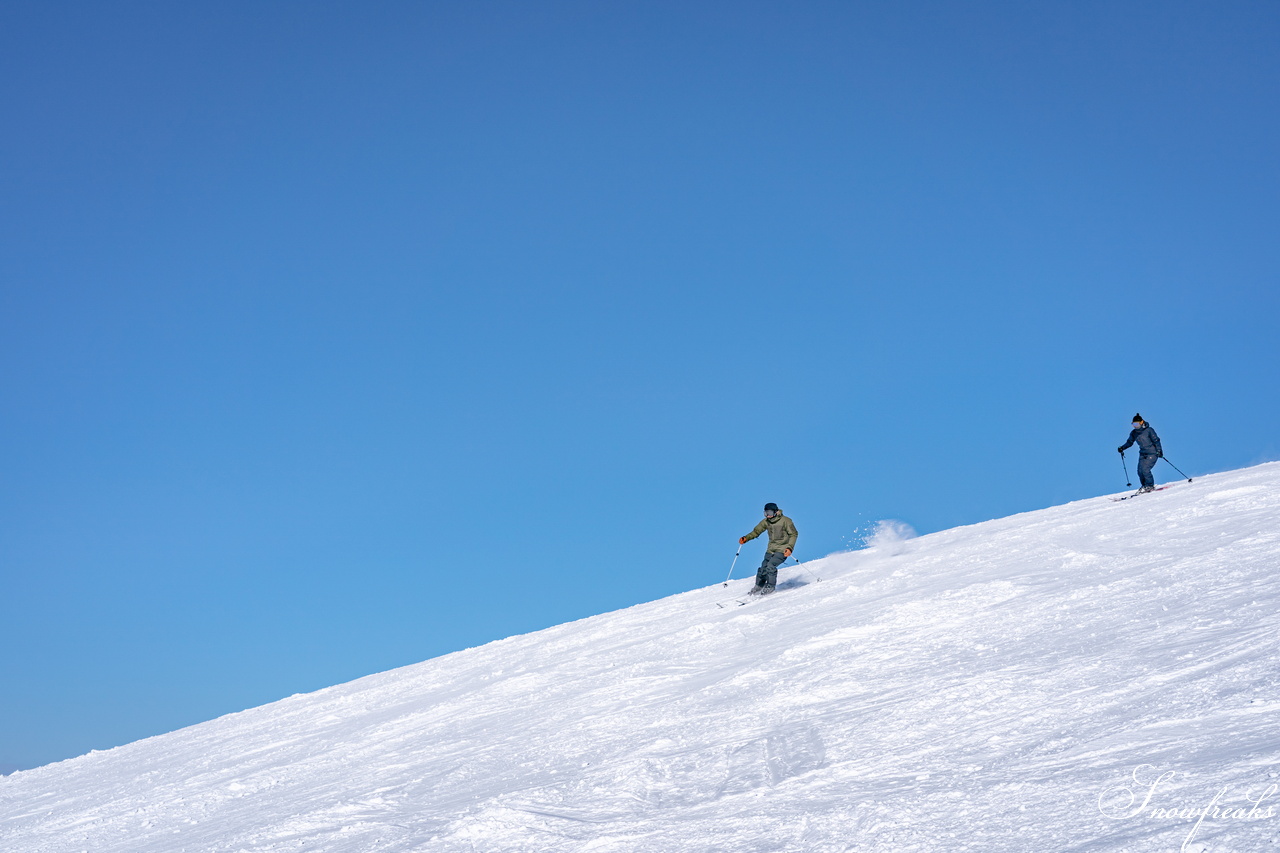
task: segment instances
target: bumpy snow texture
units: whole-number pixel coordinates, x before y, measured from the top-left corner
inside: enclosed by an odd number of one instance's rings
[[[800,851],[1271,851],[1280,843],[1280,708],[1280,462],[1203,478],[1136,501],[1113,503],[1106,496],[915,538],[887,533],[870,547],[809,563],[820,583],[793,567],[779,579],[793,588],[745,608],[720,609],[715,602],[746,592],[750,578],[723,588],[709,566],[707,588],[448,655],[135,743],[0,779],[0,849],[9,853],[178,853],[182,851],[307,851],[311,853],[426,853]]]

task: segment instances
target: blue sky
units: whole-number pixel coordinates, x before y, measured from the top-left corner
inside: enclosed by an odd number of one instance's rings
[[[1280,7],[1269,3],[119,3],[8,3],[0,9],[0,459],[0,768],[32,767],[439,654],[719,581],[766,500],[796,518],[802,559],[853,546],[876,519],[896,517],[926,532],[1125,488],[1116,449],[1137,409],[1159,430],[1170,459],[1190,475],[1279,458],[1278,352]],[[737,566],[747,575],[763,549],[752,543]]]

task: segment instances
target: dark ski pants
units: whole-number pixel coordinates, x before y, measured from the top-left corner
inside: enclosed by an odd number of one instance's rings
[[[1152,470],[1159,457],[1155,455],[1141,454],[1137,466],[1137,472],[1142,486],[1154,486],[1154,478],[1152,474]]]
[[[788,558],[781,552],[767,552],[757,572],[756,579],[756,586],[772,589],[776,586],[776,579],[778,567]]]

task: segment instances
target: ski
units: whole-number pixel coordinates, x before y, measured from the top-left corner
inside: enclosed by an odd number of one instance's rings
[[[730,609],[737,606],[745,606],[749,604],[754,600],[758,600],[760,596],[743,596],[745,597],[725,600],[726,601],[716,602],[717,607],[723,609]]]
[[[1164,490],[1168,488],[1171,484],[1157,487],[1149,492],[1145,492],[1141,491],[1118,497],[1114,497],[1110,499],[1113,502],[1126,500],[1137,497],[1141,495]]]
[[[761,595],[745,595],[741,597],[715,602],[717,608],[724,609],[730,609],[735,606],[745,606],[751,603],[776,594],[778,590],[776,589],[772,592]]]

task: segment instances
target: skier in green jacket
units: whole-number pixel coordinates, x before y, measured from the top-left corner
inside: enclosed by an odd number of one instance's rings
[[[798,532],[792,520],[783,515],[775,503],[767,503],[764,508],[765,518],[748,534],[739,539],[739,544],[744,544],[766,532],[768,533],[768,544],[763,562],[757,572],[756,583],[749,595],[761,595],[773,592],[776,585],[777,568],[791,555],[798,538]]]

